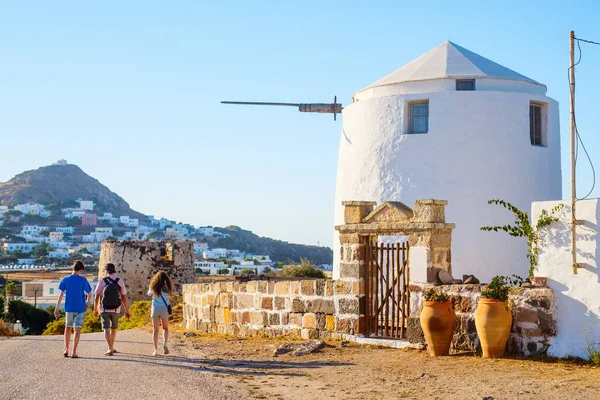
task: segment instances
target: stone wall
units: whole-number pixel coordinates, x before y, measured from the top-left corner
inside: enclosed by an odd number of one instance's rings
[[[124,280],[128,293],[128,299],[130,303],[139,300],[148,300],[147,292],[151,277],[158,271],[165,271],[173,281],[175,292],[182,293],[182,285],[195,282],[193,259],[193,244],[189,242],[123,241],[106,241],[102,243],[99,264],[99,280],[105,276],[103,268],[106,263],[112,263],[116,266],[117,275]]]
[[[270,337],[285,336],[295,338],[340,338],[344,335],[355,334],[363,329],[364,317],[360,317],[360,304],[359,299],[360,287],[358,281],[336,281],[321,279],[301,279],[303,280],[251,281],[243,283],[236,281],[191,284],[183,286],[184,314],[184,322],[187,329],[238,336],[265,336]]]
[[[545,287],[533,288],[520,288],[511,288],[509,296],[509,303],[512,310],[513,320],[510,337],[507,346],[507,351],[511,353],[525,355],[545,354],[549,346],[551,338],[555,335],[555,324],[556,308],[554,291]],[[475,325],[475,312],[483,285],[453,285],[437,286],[441,291],[449,295],[453,304],[457,319],[451,350],[457,350],[480,351],[480,346]],[[414,344],[425,343],[419,320],[423,302],[423,292],[433,286],[429,284],[420,284],[412,283],[410,287],[411,297],[411,315],[408,322],[408,328],[407,339]]]

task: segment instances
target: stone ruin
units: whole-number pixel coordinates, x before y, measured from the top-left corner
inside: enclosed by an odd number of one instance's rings
[[[99,279],[104,278],[104,264],[113,263],[116,268],[116,274],[124,280],[128,293],[127,297],[130,304],[135,301],[150,299],[147,295],[150,280],[156,272],[165,271],[172,280],[175,292],[182,294],[182,284],[195,283],[194,266],[194,259],[193,242],[125,241],[104,241],[101,246],[101,252],[99,262]]]

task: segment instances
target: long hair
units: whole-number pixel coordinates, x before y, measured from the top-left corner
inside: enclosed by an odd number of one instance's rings
[[[155,274],[150,281],[149,288],[152,293],[157,296],[160,296],[161,292],[165,291],[170,294],[172,291],[172,283],[168,275],[164,271],[160,271]]]

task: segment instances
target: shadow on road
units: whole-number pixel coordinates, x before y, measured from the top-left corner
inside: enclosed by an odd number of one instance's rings
[[[129,353],[120,353],[112,357],[84,357],[85,360],[132,363],[139,363],[150,366],[184,369],[200,372],[208,372],[233,375],[241,375],[264,376],[270,375],[281,376],[304,376],[305,374],[294,372],[285,372],[285,370],[294,369],[312,369],[333,366],[349,366],[356,365],[352,363],[332,362],[290,362],[274,360],[264,361],[242,360],[224,360],[198,359],[179,356],[151,356]]]

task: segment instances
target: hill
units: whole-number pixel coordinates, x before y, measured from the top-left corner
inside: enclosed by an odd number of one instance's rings
[[[53,204],[64,207],[76,207],[74,200],[81,198],[94,201],[97,206],[96,212],[112,212],[115,216],[128,215],[133,218],[146,218],[145,215],[131,209],[128,203],[122,198],[95,179],[88,175],[74,164],[46,166],[19,174],[7,182],[0,184],[0,204],[11,206],[22,203],[35,202],[46,205]]]
[[[261,237],[250,231],[244,230],[236,226],[230,226],[223,228],[215,228],[215,230],[229,235],[229,237],[218,239],[218,247],[238,249],[244,252],[258,254],[269,254],[272,260],[277,261],[294,261],[298,262],[301,258],[306,258],[316,264],[331,264],[333,260],[333,252],[331,248],[314,246],[295,244],[269,238]]]

